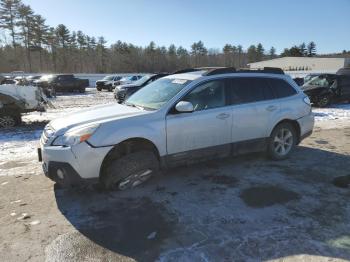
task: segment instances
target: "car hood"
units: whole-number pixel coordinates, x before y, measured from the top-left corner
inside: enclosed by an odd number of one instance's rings
[[[51,121],[49,125],[54,129],[57,135],[61,135],[69,129],[82,125],[87,125],[87,124],[107,122],[110,121],[143,114],[149,113],[152,111],[147,111],[137,108],[119,104],[115,103],[106,105],[93,107],[67,115],[63,117]]]

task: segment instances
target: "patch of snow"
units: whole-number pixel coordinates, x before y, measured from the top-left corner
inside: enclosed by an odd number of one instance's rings
[[[340,104],[338,105],[332,105],[326,108],[315,108],[314,107],[313,112],[315,116],[315,126],[323,129],[342,128],[346,127],[350,127],[350,104]]]

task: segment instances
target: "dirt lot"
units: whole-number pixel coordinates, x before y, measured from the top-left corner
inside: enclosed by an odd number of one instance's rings
[[[84,96],[61,96],[55,102],[57,108],[42,115],[34,113],[25,116],[23,126],[14,130],[2,131],[0,138],[0,245],[1,261],[151,261],[245,261],[250,260],[317,261],[350,260],[350,189],[333,186],[332,180],[336,177],[350,175],[350,125],[347,119],[342,118],[343,111],[347,118],[347,109],[340,112],[335,109],[315,111],[318,115],[317,126],[313,135],[301,144],[289,160],[278,162],[268,160],[262,155],[252,155],[203,163],[197,165],[170,170],[141,187],[127,192],[102,192],[93,189],[73,191],[60,188],[43,176],[40,165],[36,160],[35,150],[42,128],[48,120],[81,107],[99,103],[112,102],[110,93],[97,94],[91,91]],[[334,110],[334,119],[329,117]]]

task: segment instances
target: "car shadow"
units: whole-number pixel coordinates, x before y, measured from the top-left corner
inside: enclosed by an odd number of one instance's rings
[[[321,256],[346,259],[350,259],[350,238],[348,234],[350,212],[348,206],[349,190],[335,187],[331,182],[336,176],[349,175],[350,156],[313,148],[299,146],[289,160],[279,162],[267,160],[264,156],[257,154],[206,162],[186,167],[175,168],[164,172],[165,176],[161,176],[138,188],[122,192],[109,192],[92,189],[68,190],[55,186],[55,196],[59,210],[77,231],[55,243],[47,251],[51,257],[59,248],[61,252],[68,252],[58,243],[74,244],[74,249],[69,249],[71,261],[85,258],[87,252],[95,258],[110,260],[115,260],[127,257],[142,261],[153,261],[157,259],[180,261],[229,260],[263,260],[283,258],[299,255]]]

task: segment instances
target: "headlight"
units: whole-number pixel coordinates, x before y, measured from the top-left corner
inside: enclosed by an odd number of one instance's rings
[[[87,140],[92,136],[99,126],[99,124],[94,124],[96,125],[91,125],[79,128],[74,128],[68,131],[63,135],[58,137],[53,141],[52,145],[55,146],[69,146],[76,145],[83,142]]]

